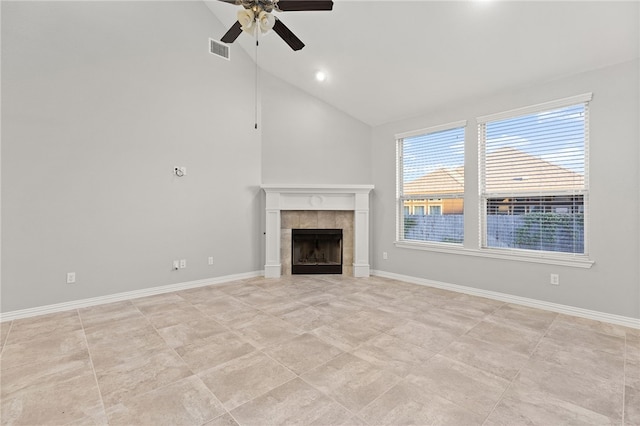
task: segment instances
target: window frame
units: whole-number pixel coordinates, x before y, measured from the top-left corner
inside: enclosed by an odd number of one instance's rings
[[[482,116],[476,118],[478,135],[478,203],[479,215],[478,242],[479,250],[504,256],[530,257],[562,260],[592,263],[589,259],[589,154],[589,103],[592,98],[592,92],[584,94],[493,114]],[[485,181],[486,165],[486,125],[491,122],[520,117],[550,111],[561,108],[574,106],[584,104],[584,120],[585,124],[584,135],[584,189],[578,192],[583,196],[584,222],[584,253],[575,253],[548,251],[517,248],[491,247],[487,246],[487,205],[488,199],[495,195],[484,190],[483,185]],[[553,194],[549,192],[541,195],[569,195],[558,190]],[[519,194],[513,193],[514,198]],[[519,196],[527,197],[524,193]]]
[[[477,139],[473,140],[473,134],[467,126],[467,120],[461,120],[452,123],[401,133],[395,134],[396,150],[396,229],[394,246],[398,248],[467,256],[482,258],[514,261],[588,269],[592,267],[595,262],[586,254],[561,253],[527,250],[488,248],[481,248],[482,234],[482,205],[480,195],[480,181],[478,180],[475,187],[470,186],[470,179],[466,179],[463,198],[466,209],[477,209],[478,215],[475,219],[465,215],[464,224],[464,241],[463,245],[411,240],[404,240],[400,238],[403,224],[403,210],[400,198],[402,183],[399,139],[458,127],[465,127],[465,169],[473,155],[468,149],[475,149],[475,166],[479,179],[480,167],[479,155],[481,151]],[[523,115],[530,111],[540,112],[546,109],[552,109],[592,100],[592,92],[584,94],[506,111],[498,113],[476,117],[476,122],[493,119],[507,118],[516,114]],[[585,253],[589,253],[588,244],[588,199],[585,208]],[[585,166],[588,170],[589,155],[588,142],[589,124],[587,120],[585,139]],[[588,189],[589,180],[588,173],[585,173],[585,184]],[[473,205],[468,204],[467,200],[474,200]],[[476,223],[477,228],[472,224]]]
[[[418,196],[405,196],[403,185],[404,180],[403,173],[404,169],[403,160],[403,140],[407,138],[458,129],[463,129],[464,139],[464,149],[466,150],[467,119],[453,122],[412,131],[401,133],[395,135],[396,149],[396,245],[404,245],[425,247],[463,247],[464,241],[459,243],[415,240],[405,239],[403,231],[404,229],[404,201],[413,199],[418,200],[424,200],[427,206],[429,201],[433,197],[422,197],[429,194],[422,194]],[[445,197],[437,196],[442,199],[462,199],[464,204],[464,192],[454,197],[448,197],[449,194],[441,194]],[[425,217],[428,213],[428,208],[425,208]],[[463,236],[464,234],[464,224],[463,226]]]

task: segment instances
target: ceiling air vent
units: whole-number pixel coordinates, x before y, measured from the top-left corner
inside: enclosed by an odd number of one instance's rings
[[[210,53],[223,58],[230,61],[230,47],[226,44],[210,38],[209,41],[209,49]]]

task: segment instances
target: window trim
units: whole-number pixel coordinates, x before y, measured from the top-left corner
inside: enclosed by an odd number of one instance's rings
[[[424,242],[400,239],[400,227],[402,211],[399,205],[398,200],[402,190],[402,180],[396,172],[396,210],[400,210],[396,213],[396,238],[394,245],[398,248],[493,259],[589,269],[596,263],[587,254],[562,253],[528,250],[496,248],[482,248],[481,244],[483,236],[481,211],[483,202],[481,196],[480,179],[477,183],[477,201],[479,210],[476,247],[471,248],[466,245],[474,240],[471,234],[465,231],[465,242],[461,245],[456,245],[433,242]],[[481,123],[563,107],[592,101],[593,94],[589,92],[578,95],[501,112],[476,117],[476,135],[478,135]],[[420,135],[426,133],[447,130],[458,127],[467,127],[467,119],[454,122],[395,134],[396,150],[396,164],[401,170],[402,164],[398,162],[398,141],[403,138]],[[585,144],[585,167],[588,168],[589,156],[588,138],[589,130],[587,125],[585,136],[587,140]],[[476,165],[479,174],[481,169],[479,140],[476,140],[477,156]],[[588,246],[587,227],[589,222],[585,222],[585,252]],[[585,175],[585,185],[588,193],[589,184],[589,177]],[[462,197],[466,200],[467,187]]]
[[[460,243],[442,243],[431,241],[421,241],[409,240],[402,238],[403,234],[404,218],[403,214],[404,210],[400,201],[404,195],[403,178],[403,161],[404,155],[402,151],[402,140],[406,138],[461,128],[464,129],[465,141],[465,150],[466,148],[467,120],[456,121],[411,131],[399,133],[395,134],[396,170],[396,197],[395,201],[396,205],[396,220],[395,241],[396,245],[401,244],[413,245],[414,244],[432,246],[436,247],[440,246],[460,248],[464,247],[464,240]],[[444,194],[442,198],[461,199],[465,199],[464,192],[462,194],[449,197],[445,196],[450,194]]]
[[[592,98],[592,92],[583,94],[488,115],[477,117],[477,141],[478,155],[477,159],[478,175],[478,250],[501,258],[534,259],[545,259],[541,263],[559,264],[563,265],[568,261],[569,266],[586,264],[589,268],[594,262],[590,260],[589,253],[588,231],[590,222],[589,217],[589,103]],[[584,222],[584,253],[570,253],[542,251],[511,248],[486,247],[486,200],[492,197],[492,193],[483,193],[483,173],[485,173],[486,123],[493,121],[499,121],[571,106],[585,104],[585,123],[584,162],[585,168],[584,189],[579,191],[569,191],[568,193],[574,194],[578,193],[584,196],[585,217]],[[558,191],[558,195],[564,191]]]

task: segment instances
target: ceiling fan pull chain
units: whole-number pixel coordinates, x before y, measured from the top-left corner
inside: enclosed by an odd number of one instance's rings
[[[258,107],[259,95],[258,97],[259,83],[258,79],[259,73],[258,58],[259,36],[260,31],[256,24],[255,33],[256,44],[255,51],[255,108],[254,112],[255,116],[255,123],[254,127],[257,131],[258,127]]]

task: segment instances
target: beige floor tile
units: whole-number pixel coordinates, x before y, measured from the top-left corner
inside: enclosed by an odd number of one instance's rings
[[[411,316],[412,320],[439,328],[450,332],[456,335],[462,335],[480,323],[480,318],[459,314],[455,312],[437,307],[425,309],[419,313]]]
[[[502,346],[482,341],[469,336],[463,336],[446,347],[440,354],[444,357],[458,361],[508,380],[514,379],[519,370],[525,365],[529,358],[528,356],[519,352],[513,351]]]
[[[600,425],[619,425],[620,421],[605,416],[575,404],[563,400],[542,392],[522,386],[516,385],[508,390],[505,396],[488,417],[483,425],[490,426],[535,425],[565,425],[569,426]]]
[[[256,350],[256,348],[234,333],[230,332],[226,332],[217,334],[208,338],[200,340],[196,342],[175,348],[176,352],[180,355],[189,366],[193,372],[197,373],[212,368],[236,358],[246,355]]]
[[[41,337],[28,341],[12,344],[7,344],[4,348],[2,354],[2,368],[10,368],[25,364],[30,364],[52,362],[59,358],[80,352],[88,355],[86,341],[82,331],[75,331],[49,337]]]
[[[296,300],[301,303],[308,305],[316,305],[329,302],[337,298],[338,296],[332,293],[332,288],[325,289],[321,288],[316,288],[302,294],[297,297]]]
[[[549,329],[544,338],[554,341],[560,345],[565,344],[579,346],[589,349],[598,350],[615,354],[623,354],[625,350],[625,337],[601,332],[578,326],[574,326],[566,323],[566,319],[560,322],[557,318]],[[582,322],[577,323],[582,325]]]
[[[418,367],[428,362],[435,353],[426,349],[406,342],[396,337],[385,334],[382,334],[373,338],[353,351],[352,353],[360,358],[365,360],[376,366],[387,370],[400,377],[404,377]]]
[[[174,348],[194,343],[212,336],[229,331],[227,327],[220,324],[210,318],[203,316],[202,318],[162,328],[157,329],[158,334],[164,339],[168,346]]]
[[[126,321],[143,318],[142,314],[136,306],[130,300],[111,303],[84,308],[78,310],[84,330],[91,330],[93,327],[108,326],[118,322]]]
[[[224,297],[201,302],[193,305],[204,314],[212,317],[218,321],[226,325],[232,325],[239,321],[247,320],[261,313],[260,311],[243,303],[236,299],[230,296]]]
[[[443,309],[459,314],[465,315],[474,318],[481,319],[494,312],[505,303],[466,295],[456,295],[455,297],[442,302],[439,306]]]
[[[243,303],[252,307],[257,308],[282,301],[282,298],[277,296],[273,294],[268,291],[260,289],[257,289],[254,291],[242,294],[234,295],[233,297]]]
[[[321,326],[333,323],[345,317],[343,316],[336,316],[314,306],[301,305],[301,307],[279,315],[279,318],[287,322],[295,327],[305,331],[310,331]]]
[[[559,326],[566,326],[574,328],[579,328],[584,330],[606,334],[623,338],[629,329],[625,327],[613,324],[598,321],[564,314],[558,314],[552,325],[552,328]]]
[[[124,364],[135,358],[147,357],[152,354],[166,349],[167,347],[165,342],[154,329],[150,328],[146,334],[140,333],[125,339],[112,340],[114,339],[98,340],[94,344],[92,339],[89,342],[89,349],[94,367],[100,370],[105,370],[114,366]]]
[[[329,361],[342,353],[341,350],[329,344],[310,334],[302,334],[286,342],[270,348],[264,352],[290,369],[298,375]]]
[[[1,419],[2,425],[36,425],[81,424],[107,424],[107,420],[93,372],[85,372],[67,380],[32,386],[27,389],[3,397],[0,405]]]
[[[3,348],[9,333],[12,323],[12,321],[7,321],[3,322],[0,322],[0,352],[1,352]]]
[[[513,304],[505,304],[484,319],[487,321],[494,322],[501,324],[510,324],[520,328],[528,328],[534,331],[544,331],[548,329],[551,324],[558,315],[557,313]]]
[[[507,325],[486,321],[482,321],[468,332],[467,336],[501,347],[529,356],[533,351],[543,335],[544,331],[533,331],[527,328],[518,328]]]
[[[219,366],[200,373],[199,377],[222,403],[227,410],[231,410],[242,404],[255,398],[296,377],[294,373],[266,355],[259,352],[254,352],[245,356],[237,358]]]
[[[210,285],[211,286],[199,287],[180,291],[176,293],[185,300],[195,304],[207,301],[214,300],[221,297],[227,297],[226,293],[223,292],[216,287],[218,286]]]
[[[392,387],[400,381],[399,377],[364,360],[349,353],[345,353],[323,365],[302,375],[303,379],[351,411],[356,413]]]
[[[147,318],[152,325],[157,329],[163,328],[195,321],[205,321],[208,317],[192,305],[188,304],[189,305],[182,305],[174,307],[169,307],[165,310],[146,315]]]
[[[259,310],[265,313],[282,318],[282,316],[300,309],[307,308],[308,306],[304,304],[300,303],[296,301],[292,301],[288,298],[277,297],[279,300],[260,306]]]
[[[1,363],[0,378],[1,376],[0,397],[3,398],[21,392],[34,390],[34,388],[46,386],[73,380],[77,377],[83,375],[93,375],[93,371],[88,352],[84,351],[75,351],[59,357],[47,359],[43,361],[34,363],[22,364],[12,367],[5,363]]]
[[[568,344],[559,344],[556,340],[552,340],[543,338],[532,355],[532,360],[542,360],[556,365],[560,367],[580,374],[591,375],[607,380],[616,380],[622,382],[624,378],[625,370],[625,362],[623,354],[615,354],[585,347]]]
[[[145,356],[129,359],[127,363],[122,363],[110,368],[103,370],[96,368],[96,375],[105,405],[108,408],[136,396],[164,386],[189,376],[192,372],[184,361],[172,350],[168,348]]]
[[[281,425],[304,426],[348,425],[357,423],[353,421],[353,414],[316,389],[298,378],[296,378],[237,408],[230,413],[242,426],[263,426],[267,425],[274,426]]]
[[[438,352],[443,349],[460,336],[457,333],[440,327],[425,324],[417,321],[410,320],[401,326],[391,329],[386,333],[396,337],[408,343],[422,347],[432,352]]]
[[[364,323],[381,332],[385,332],[391,329],[402,325],[407,321],[406,319],[392,314],[376,308],[363,308],[362,310],[349,317],[345,318],[345,321],[356,323]]]
[[[425,365],[414,373],[407,376],[406,380],[426,392],[438,395],[464,408],[477,414],[486,416],[499,400],[504,391],[511,382],[487,372],[457,361],[446,358],[440,355],[436,355]]]
[[[200,424],[233,426],[282,424],[321,425],[433,424],[462,425],[480,424],[487,415],[486,425],[625,424],[640,425],[640,331],[628,328],[379,277],[357,278],[341,275],[295,275],[276,279],[254,278],[91,307],[0,324],[1,424],[106,424],[105,402],[112,424]],[[218,392],[232,410],[229,414],[210,389]],[[207,386],[198,376],[208,377]]]
[[[110,425],[199,425],[222,415],[224,411],[221,404],[200,380],[193,375],[184,379],[155,390],[129,398],[112,407],[108,408],[107,413]]]
[[[235,420],[230,414],[226,413],[210,421],[205,423],[203,426],[239,426],[237,422]]]
[[[624,425],[640,425],[640,388],[628,386],[626,386],[625,389],[624,417]]]
[[[21,343],[29,342],[36,339],[60,337],[66,337],[75,332],[82,330],[82,326],[77,310],[45,315],[24,319],[14,320],[11,328],[11,332],[7,337],[6,344],[11,345]]]
[[[133,299],[132,302],[140,311],[146,314],[162,310],[165,307],[172,304],[183,303],[186,301],[177,292],[170,292],[169,293],[165,293]]]
[[[311,331],[311,333],[328,343],[344,351],[349,351],[356,348],[370,339],[380,334],[380,331],[366,323],[351,321],[348,319],[342,319],[319,327]]]
[[[403,382],[395,386],[369,405],[360,414],[369,425],[387,425],[391,426],[400,425],[462,425],[469,426],[482,424],[485,417],[469,411],[443,398],[432,392],[426,392],[411,383]]]
[[[532,360],[522,369],[514,382],[514,386],[521,387],[528,390],[540,392],[552,397],[584,408],[620,422],[622,418],[622,411],[623,387],[621,382],[617,380],[604,380],[592,375],[587,375],[575,372],[556,364],[538,360]]]
[[[253,317],[249,320],[240,322],[232,325],[233,330],[240,336],[259,349],[263,349],[289,340],[301,334],[302,330],[298,329],[292,325],[278,318],[261,313]]]

